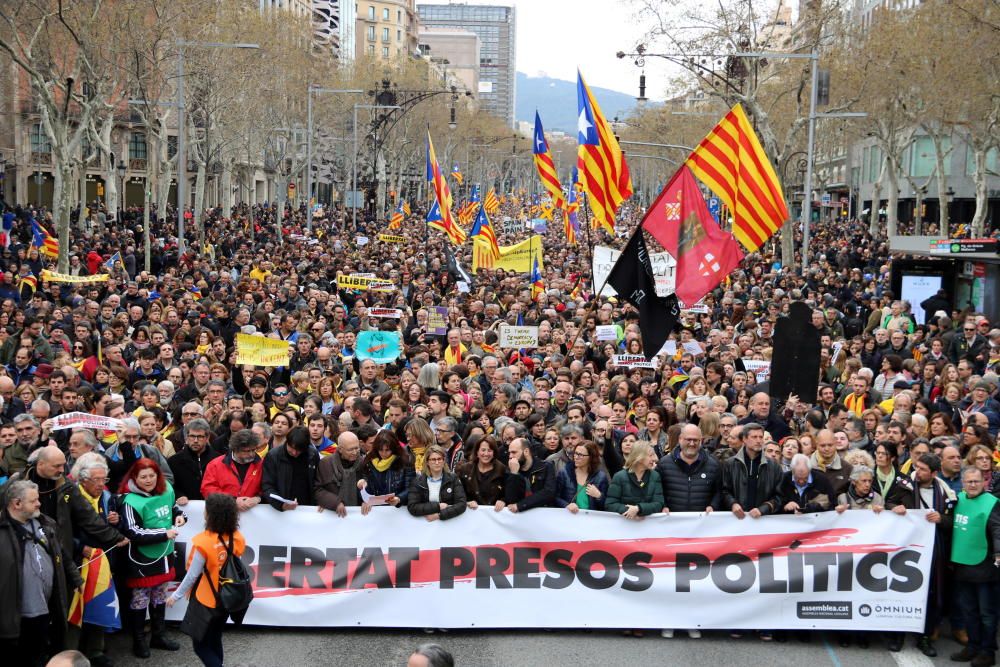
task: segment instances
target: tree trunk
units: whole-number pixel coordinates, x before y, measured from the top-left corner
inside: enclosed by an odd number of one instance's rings
[[[869,233],[874,237],[878,231],[880,222],[879,217],[881,198],[882,183],[886,173],[886,161],[883,160],[878,177],[873,185],[872,201],[870,210]]]
[[[987,154],[985,147],[977,144],[974,148],[974,170],[973,179],[975,187],[976,206],[974,216],[971,223],[973,238],[982,238],[985,234],[984,226],[988,210]],[[948,206],[942,200],[942,207]]]
[[[896,161],[892,158],[887,158],[887,172],[889,183],[889,188],[887,200],[886,213],[887,218],[886,223],[888,236],[894,236],[897,234],[898,218],[898,210],[899,188],[898,174]]]
[[[54,169],[53,204],[52,212],[59,244],[59,253],[57,267],[58,272],[66,273],[69,269],[70,228],[70,212],[72,204],[73,186],[73,168],[68,159],[60,159]]]
[[[941,136],[936,133],[930,133],[934,147],[936,173],[939,207],[939,230],[942,236],[946,237],[950,237],[949,228],[949,207],[946,202],[947,180],[945,160],[951,152],[951,147],[946,153],[943,149],[943,142]]]
[[[196,228],[197,240],[198,248],[196,253],[201,254],[204,250],[205,245],[204,220],[203,212],[205,208],[205,192],[207,183],[206,172],[206,166],[204,161],[198,161],[195,185],[195,195],[193,215]]]
[[[109,215],[117,217],[119,196],[117,178],[114,166],[111,162],[110,155],[114,152],[111,140],[111,135],[113,124],[113,117],[111,121],[106,120],[102,123],[99,134],[99,142],[104,153],[104,183],[106,199],[106,208]],[[105,230],[97,230],[102,232]]]
[[[87,181],[86,162],[82,160],[79,166],[79,201],[80,205],[77,224],[79,233],[82,234],[86,231],[86,227],[87,191],[86,185]]]
[[[144,269],[148,274],[151,270],[151,218],[150,211],[152,204],[151,198],[152,190],[152,184],[147,177],[145,192],[143,218],[143,236],[144,258]]]
[[[794,236],[797,220],[789,219],[782,227],[780,235],[781,258],[782,266],[786,271],[793,272],[797,269],[797,263],[795,259],[794,248]]]

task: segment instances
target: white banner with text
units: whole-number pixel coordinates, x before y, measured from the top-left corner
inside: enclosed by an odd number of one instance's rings
[[[375,507],[367,517],[352,507],[345,518],[307,506],[283,514],[265,504],[242,514],[240,528],[248,543],[244,559],[255,575],[255,597],[245,623],[270,626],[349,627],[552,628],[853,629],[922,632],[935,527],[918,510],[901,515],[860,511],[738,520],[729,513],[657,515],[633,522],[611,513],[539,509],[518,514],[479,507],[446,522],[411,517],[405,509]],[[190,538],[203,529],[203,502],[194,500],[184,510],[190,519],[178,538],[178,554],[183,556]],[[168,610],[169,619],[181,619],[186,602]]]

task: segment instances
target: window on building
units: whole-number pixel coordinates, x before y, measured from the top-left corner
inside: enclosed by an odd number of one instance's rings
[[[177,137],[175,136],[168,136],[167,141],[167,147],[168,159],[172,159],[177,153],[178,148]]]
[[[383,29],[382,27],[382,41],[387,43],[390,39],[390,30],[388,27],[384,27]]]
[[[881,171],[883,159],[881,149],[876,146],[871,146],[868,176],[868,182],[874,183],[878,178]]]
[[[373,6],[368,6],[367,16],[369,20],[375,20],[375,7]]]
[[[402,12],[401,10],[397,10],[397,22],[398,24],[402,23]]]
[[[390,10],[387,8],[383,8],[382,11],[382,20],[387,21],[390,19]]]
[[[376,37],[376,26],[367,26],[367,37],[369,41],[375,41]]]
[[[401,30],[397,30],[396,32],[397,36],[397,38],[396,36],[397,41],[402,41],[402,32]]]
[[[371,56],[375,56],[375,47],[373,44],[369,44],[368,47],[368,55]]]
[[[922,136],[914,139],[909,148],[910,166],[910,175],[917,178],[929,178],[934,172],[936,157],[934,144],[931,138],[927,136]],[[950,175],[950,157],[951,143],[950,138],[945,137],[942,141],[942,150],[945,154],[944,163],[945,175]],[[904,158],[903,164],[907,163]]]
[[[146,137],[145,133],[139,132],[131,132],[130,134],[128,147],[130,160],[139,159],[145,160],[147,157],[147,150]]]
[[[388,58],[389,56],[390,51],[389,47],[382,47],[382,57],[384,58]]]
[[[31,126],[30,137],[31,153],[51,153],[51,144],[49,139],[42,127],[41,123],[37,123]]]

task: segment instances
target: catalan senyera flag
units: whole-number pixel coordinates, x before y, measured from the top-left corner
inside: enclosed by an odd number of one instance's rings
[[[540,116],[536,109],[533,143],[532,149],[535,167],[542,183],[552,198],[554,205],[559,209],[565,208],[565,201],[563,196],[562,189],[548,145],[545,138]]]
[[[779,181],[741,105],[737,103],[697,146],[685,162],[697,177],[724,202],[733,215],[733,234],[740,243],[751,252],[755,251],[782,226],[789,216]]]
[[[499,213],[500,209],[500,203],[492,186],[487,193],[484,202],[486,212],[490,215],[495,215]]]
[[[37,288],[38,281],[36,276],[30,272],[19,278],[18,287],[22,303],[29,301],[33,296]]]
[[[121,629],[120,608],[107,556],[102,550],[96,549],[89,560],[85,561],[80,573],[84,583],[83,589],[74,592],[67,619],[69,623],[78,627],[85,623],[112,630]]]
[[[459,245],[466,240],[466,232],[460,228],[455,220],[451,210],[452,202],[451,192],[443,175],[436,157],[430,133],[428,131],[427,166],[435,197],[440,208],[440,220],[428,221],[428,225],[445,233],[453,244]]]
[[[612,130],[581,75],[578,71],[578,155],[577,160],[580,182],[587,193],[595,224],[613,234],[617,210],[623,201],[633,194],[632,183],[624,155]]]
[[[36,219],[31,219],[31,223],[33,238],[32,245],[38,248],[40,253],[49,257],[54,258],[58,257],[59,253],[59,244],[57,239],[51,236],[43,226]]]
[[[451,175],[459,185],[462,185],[464,178],[458,164],[457,163],[453,165]]]
[[[500,256],[500,251],[495,232],[485,210],[485,206],[481,203],[479,206],[477,215],[470,234],[474,242],[483,245],[485,251],[479,255],[480,265],[485,268],[492,268],[493,264]]]
[[[391,230],[397,230],[401,228],[404,220],[404,209],[403,204],[405,203],[401,200],[399,204],[392,214],[390,218],[388,229]]]
[[[403,213],[407,216],[412,215],[412,210],[407,200],[401,200],[401,209]]]

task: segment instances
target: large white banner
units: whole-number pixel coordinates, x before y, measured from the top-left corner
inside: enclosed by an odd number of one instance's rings
[[[923,628],[934,529],[921,511],[902,515],[864,511],[737,520],[730,513],[658,515],[634,522],[611,513],[540,509],[518,514],[481,508],[444,522],[411,517],[403,508],[375,507],[367,517],[352,508],[345,519],[307,506],[283,514],[264,504],[242,515],[241,529],[249,545],[244,559],[256,574],[256,595],[245,622],[270,626],[481,627],[551,627],[775,629],[849,628],[920,632]],[[197,500],[185,508],[189,519],[178,540],[180,550],[202,528],[203,503]],[[172,620],[183,617],[183,602],[168,611]]]
[[[667,252],[649,254],[654,278],[656,292],[658,296],[664,297],[674,293],[675,287],[676,260]],[[593,250],[593,264],[594,290],[604,285],[601,296],[608,297],[617,295],[616,289],[605,283],[611,270],[621,253],[619,250],[601,246],[595,246]]]

